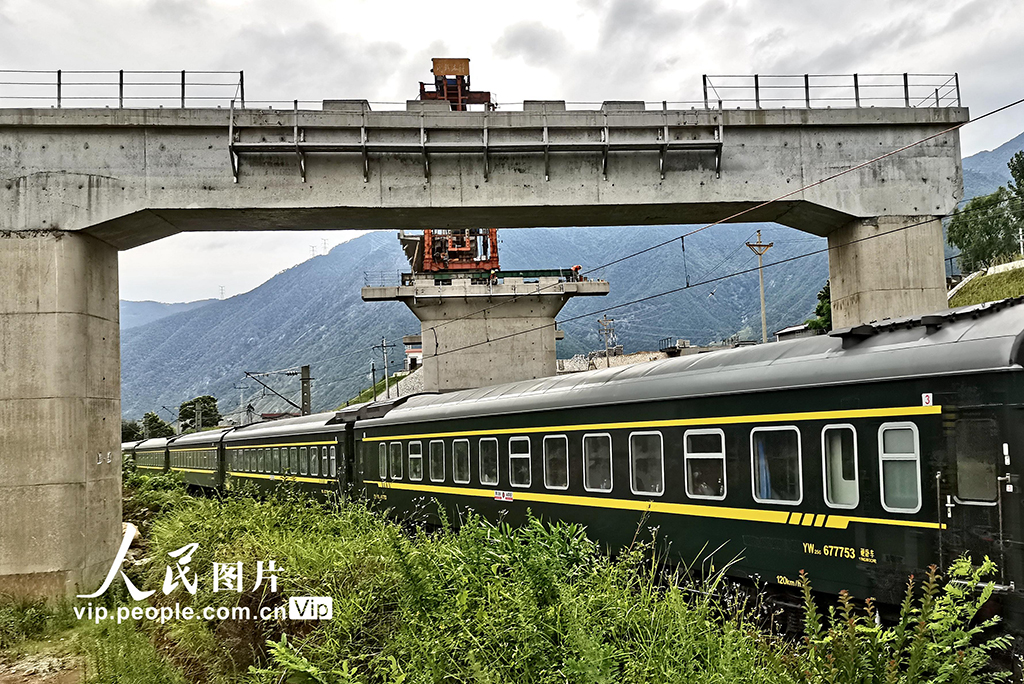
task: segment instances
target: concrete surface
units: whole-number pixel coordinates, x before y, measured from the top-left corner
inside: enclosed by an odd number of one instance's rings
[[[528,379],[552,376],[556,374],[555,317],[572,296],[601,296],[609,293],[609,284],[604,281],[563,282],[556,278],[541,278],[535,283],[524,283],[522,278],[504,278],[500,285],[474,284],[467,278],[453,280],[451,285],[435,285],[432,277],[422,276],[412,285],[388,287],[363,287],[362,298],[366,301],[403,301],[421,322],[423,357],[422,368],[416,372],[424,392],[444,392]]]
[[[58,596],[93,592],[108,570],[120,539],[120,392],[117,250],[86,234],[52,232],[0,233],[0,270],[4,285],[0,290],[0,594]]]

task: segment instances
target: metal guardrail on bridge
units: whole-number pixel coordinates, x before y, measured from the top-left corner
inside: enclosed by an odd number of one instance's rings
[[[0,106],[29,107],[114,107],[119,108],[196,107],[227,106],[232,99],[245,105],[244,72],[214,71],[125,71],[73,70],[39,71],[0,70]]]
[[[236,108],[320,110],[324,101],[262,99],[246,103],[244,71],[128,71],[68,70],[45,71],[0,70],[0,107],[109,107],[113,108],[200,107],[230,107],[233,100]],[[703,99],[643,102],[641,108],[649,110],[821,108],[886,107],[961,107],[958,74],[904,74],[706,75],[702,77]],[[406,101],[367,103],[373,111],[405,110]],[[602,109],[602,102],[564,102],[567,111]],[[500,103],[501,110],[518,111],[524,109],[524,103]]]
[[[961,101],[958,74],[850,74],[756,75],[703,75],[704,108],[720,103],[723,109],[835,108],[872,107],[961,107]]]

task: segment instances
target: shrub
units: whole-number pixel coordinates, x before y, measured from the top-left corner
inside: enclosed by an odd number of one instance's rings
[[[845,591],[840,594],[837,607],[829,607],[829,627],[824,627],[813,598],[809,578],[800,572],[806,613],[805,632],[800,673],[806,682],[854,684],[897,683],[904,684],[950,682],[961,684],[989,681],[1005,681],[1010,673],[989,671],[992,653],[1009,647],[1010,636],[991,636],[984,633],[998,623],[998,616],[975,623],[975,617],[994,592],[993,583],[982,584],[983,579],[994,574],[996,566],[987,556],[979,567],[974,567],[969,557],[960,557],[949,568],[950,581],[943,584],[935,566],[929,567],[919,595],[913,576],[909,580],[896,625],[882,626],[876,621],[877,608],[869,598],[859,610]]]

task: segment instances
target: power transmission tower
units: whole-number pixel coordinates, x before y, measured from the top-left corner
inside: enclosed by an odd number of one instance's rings
[[[219,285],[220,295],[220,299],[223,300],[225,295],[225,286],[221,285],[220,287]]]
[[[386,338],[382,336],[380,345],[376,345],[372,348],[382,350],[384,363],[383,373],[385,380],[386,398],[390,399],[389,367],[388,360],[388,349],[396,346],[393,344],[388,344]]]
[[[606,357],[606,368],[610,368],[610,343],[615,340],[615,336],[614,319],[608,318],[606,314],[603,318],[597,321],[601,327],[599,334],[604,338]]]
[[[758,266],[760,286],[760,300],[761,312],[762,334],[762,343],[767,343],[765,303],[763,271],[763,255],[773,246],[773,242],[765,244],[761,242],[761,231],[757,230],[757,243],[745,243],[758,257]]]

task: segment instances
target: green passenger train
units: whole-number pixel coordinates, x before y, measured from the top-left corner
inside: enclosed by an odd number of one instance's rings
[[[244,481],[265,489],[287,480],[308,491],[377,500],[397,514],[438,523],[442,511],[453,522],[467,509],[515,524],[532,515],[586,524],[590,536],[614,551],[630,544],[640,527],[657,527],[675,560],[725,566],[733,576],[764,582],[778,597],[792,596],[800,570],[807,570],[818,591],[899,602],[908,576],[935,564],[943,567],[960,554],[993,558],[1000,566],[994,602],[1016,631],[1024,634],[1024,535],[1019,477],[1024,463],[1024,297],[927,316],[867,324],[817,337],[713,352],[636,365],[441,394],[423,394],[354,406],[335,412],[123,445],[142,472],[174,471],[195,486],[229,489]]]

